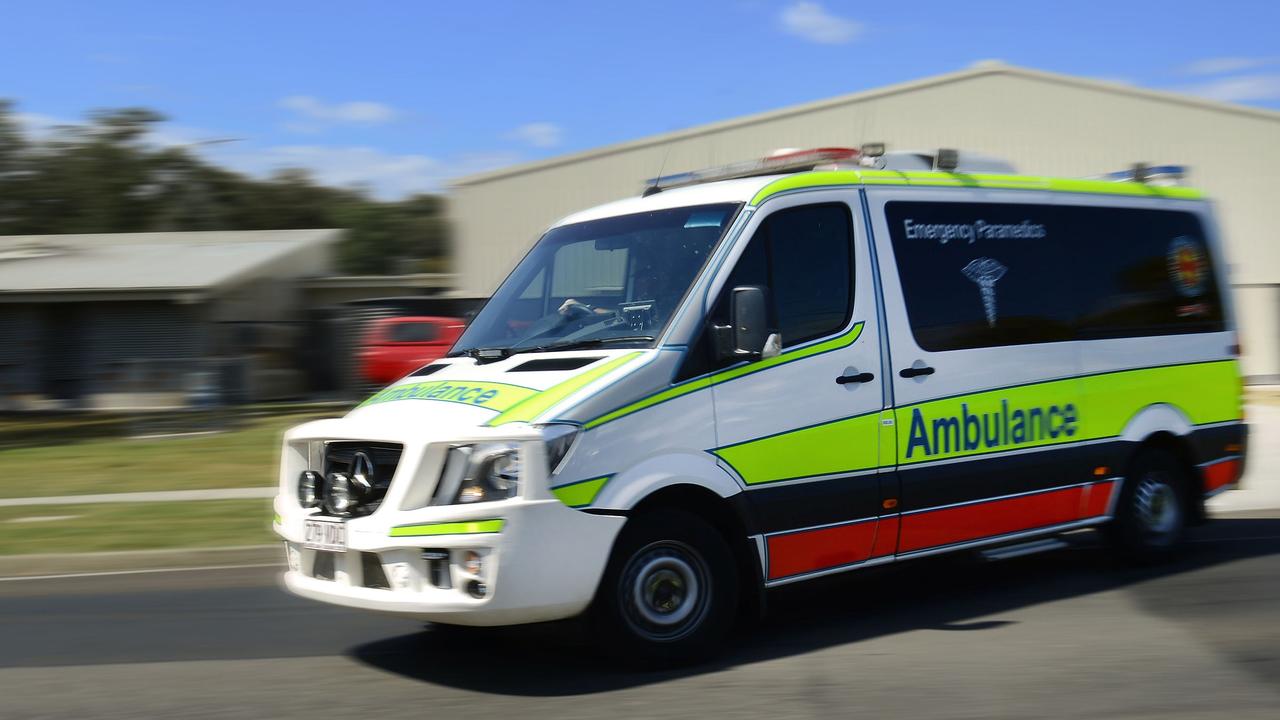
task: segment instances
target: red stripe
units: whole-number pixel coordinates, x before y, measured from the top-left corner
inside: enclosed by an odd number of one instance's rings
[[[907,552],[1068,522],[1077,520],[1083,488],[1073,487],[1029,495],[902,516],[899,552]]]
[[[896,552],[898,540],[898,533],[900,521],[898,515],[889,517],[882,517],[879,521],[873,546],[870,555],[872,557],[880,557],[892,555]]]
[[[1103,481],[1090,486],[1087,493],[1082,500],[1080,515],[1081,519],[1097,517],[1106,515],[1110,506],[1110,501],[1115,485],[1115,481]]]
[[[868,559],[876,534],[876,520],[861,522],[787,534],[767,538],[769,561],[769,578],[774,579],[862,561]]]
[[[1215,462],[1202,468],[1204,491],[1211,492],[1220,488],[1238,481],[1241,469],[1240,459],[1230,458]]]

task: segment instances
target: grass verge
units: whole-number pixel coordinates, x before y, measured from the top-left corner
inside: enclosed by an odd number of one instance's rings
[[[275,484],[282,436],[287,428],[315,418],[340,414],[305,412],[247,418],[232,430],[205,435],[147,439],[103,438],[37,446],[0,449],[0,498],[241,487],[267,487]]]
[[[268,544],[279,539],[271,530],[272,510],[270,500],[230,500],[175,503],[108,503],[77,505],[0,507],[0,555],[211,547]]]

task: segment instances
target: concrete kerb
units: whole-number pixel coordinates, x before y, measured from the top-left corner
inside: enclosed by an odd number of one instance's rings
[[[284,553],[282,544],[261,545],[84,553],[33,554],[9,556],[0,556],[0,578],[79,574],[84,573],[119,572],[206,567],[273,565],[284,567]]]
[[[0,498],[0,507],[62,505],[74,505],[110,503],[173,502],[244,499],[268,499],[274,497],[278,491],[276,487],[262,487],[260,488],[239,488],[160,491],[38,497]]]

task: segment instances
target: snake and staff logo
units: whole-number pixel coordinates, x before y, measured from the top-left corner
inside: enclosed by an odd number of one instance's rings
[[[970,280],[977,284],[979,288],[986,317],[989,327],[995,327],[997,316],[997,307],[995,289],[995,283],[1004,276],[1009,269],[996,260],[984,257],[970,261],[961,271]]]

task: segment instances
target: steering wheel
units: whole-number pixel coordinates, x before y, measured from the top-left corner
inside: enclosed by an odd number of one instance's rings
[[[616,317],[616,313],[609,314],[597,313],[590,306],[577,302],[571,304],[567,303],[535,321],[528,327],[526,333],[512,346],[517,348],[558,329],[565,328],[566,332],[560,334],[561,336],[568,335],[586,326],[594,324],[595,319],[602,320],[612,317]]]

